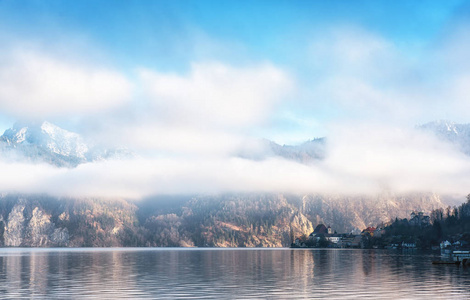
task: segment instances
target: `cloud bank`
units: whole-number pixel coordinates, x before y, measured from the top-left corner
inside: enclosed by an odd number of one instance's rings
[[[4,51],[0,63],[0,108],[2,112],[16,117],[20,119],[41,119],[94,113],[109,110],[123,105],[131,99],[132,91],[132,83],[119,72],[91,65],[57,59],[46,54],[24,50]]]
[[[326,193],[343,194],[375,194],[384,191],[391,191],[399,193],[416,192],[433,192],[446,195],[466,195],[470,184],[470,159],[453,147],[419,131],[404,131],[393,128],[370,128],[366,126],[338,128],[333,138],[329,139],[327,156],[325,160],[306,165],[277,157],[270,157],[257,161],[235,157],[211,156],[156,157],[152,158],[139,157],[129,160],[117,160],[83,164],[74,169],[58,168],[43,164],[24,164],[1,162],[2,176],[0,183],[0,190],[10,192],[47,193],[60,196],[119,197],[127,197],[137,199],[150,195],[166,194],[199,194],[233,192]]]

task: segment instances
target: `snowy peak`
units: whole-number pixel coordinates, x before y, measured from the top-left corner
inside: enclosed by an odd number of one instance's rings
[[[125,158],[133,155],[125,149],[108,149],[100,148],[87,144],[79,134],[68,131],[48,122],[43,122],[39,124],[23,124],[17,123],[11,128],[6,130],[4,134],[0,137],[0,156],[35,162],[42,161],[61,167],[74,167],[83,163],[114,158]]]
[[[25,142],[26,138],[26,134],[28,130],[28,127],[22,127],[17,124],[16,124],[11,128],[6,130],[2,136],[2,139],[10,144],[19,144]]]
[[[38,125],[32,124],[25,126],[18,123],[11,128],[5,131],[3,138],[9,145],[16,147],[20,145],[36,145],[49,150],[54,153],[64,156],[74,156],[78,158],[85,159],[85,154],[89,151],[88,147],[81,137],[80,135],[63,129],[49,122],[44,122]]]
[[[41,133],[47,137],[46,140],[47,140],[46,147],[53,152],[61,155],[68,156],[73,155],[81,158],[85,158],[85,154],[89,151],[88,146],[84,142],[80,135],[63,129],[48,122],[43,122],[41,126]]]
[[[25,141],[26,139],[26,133],[28,129],[28,127],[24,127],[17,130],[9,129],[6,131],[5,132],[4,136],[9,138],[7,139],[12,143],[21,143]]]

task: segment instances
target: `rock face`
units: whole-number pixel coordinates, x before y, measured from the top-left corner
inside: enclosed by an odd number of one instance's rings
[[[134,205],[117,199],[112,201],[83,199],[60,199],[43,196],[25,196],[8,195],[0,197],[0,245],[15,247],[42,247],[93,246],[117,246],[132,245],[126,239],[128,233],[123,230],[129,228],[134,229],[134,223],[137,223]]]
[[[25,205],[20,203],[16,204],[8,215],[4,232],[4,242],[5,246],[22,246],[24,235],[24,225],[25,221],[24,214]]]
[[[45,213],[43,209],[37,206],[30,211],[31,205],[26,199],[19,199],[17,203],[12,208],[7,218],[3,220],[4,225],[3,244],[6,246],[19,247],[17,246],[39,247],[68,246],[69,239],[67,231],[67,228],[55,228],[55,224],[51,220],[51,215]]]
[[[341,233],[359,230],[398,218],[408,217],[412,211],[417,210],[428,214],[434,209],[446,207],[438,196],[433,194],[399,195],[384,194],[373,197],[350,197],[318,195],[246,194],[234,194],[229,195],[150,199],[133,203],[122,199],[77,199],[69,198],[61,199],[40,195],[0,195],[0,246],[17,247],[85,247],[136,246],[150,246],[249,247],[280,247],[290,245],[294,238],[310,234],[315,226],[322,223]]]
[[[51,221],[51,216],[46,214],[43,210],[36,206],[33,210],[31,218],[29,220],[28,225],[26,228],[26,233],[27,239],[32,247],[48,246],[51,240],[50,236],[54,231],[54,225]]]

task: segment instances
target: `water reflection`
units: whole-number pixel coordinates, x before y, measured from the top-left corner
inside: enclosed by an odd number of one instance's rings
[[[434,266],[430,264],[434,258],[431,254],[391,252],[370,250],[319,249],[130,249],[0,249],[0,298],[7,298],[87,298],[92,299],[113,298],[151,298],[234,299],[261,298],[293,299],[306,298],[323,298],[338,299],[363,297],[389,299],[411,298],[416,299],[422,298],[463,299],[470,295],[470,273],[468,268],[451,266]]]

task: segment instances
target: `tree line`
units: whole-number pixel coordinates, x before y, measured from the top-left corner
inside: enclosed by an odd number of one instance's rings
[[[430,222],[422,224],[416,224],[407,219],[396,219],[388,225],[384,226],[384,233],[379,236],[366,236],[364,246],[368,248],[373,247],[383,248],[392,245],[398,245],[402,243],[415,243],[417,248],[425,249],[429,249],[434,246],[438,246],[441,242],[446,240],[452,243],[459,241],[465,247],[470,245],[470,193],[466,202],[456,207],[439,208],[432,211],[430,215]]]

